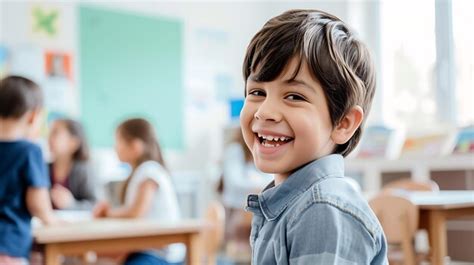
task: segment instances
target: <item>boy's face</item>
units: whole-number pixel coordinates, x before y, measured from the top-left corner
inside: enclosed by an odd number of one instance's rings
[[[299,61],[294,57],[276,80],[268,82],[255,82],[251,74],[247,81],[245,103],[241,113],[241,126],[245,142],[253,154],[255,164],[259,170],[268,173],[274,173],[285,178],[299,167],[311,161],[332,153],[335,146],[332,136],[333,129],[325,96],[321,86],[310,74],[307,64],[303,61],[299,72],[294,80],[290,80],[298,65]]]

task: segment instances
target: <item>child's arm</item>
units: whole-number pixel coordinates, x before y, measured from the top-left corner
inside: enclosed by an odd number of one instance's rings
[[[135,218],[143,216],[150,208],[151,206],[154,194],[158,188],[158,184],[154,181],[150,179],[147,179],[141,183],[135,199],[129,206],[124,206],[119,208],[113,209],[108,209],[105,214],[107,217],[124,218]]]
[[[100,218],[107,217],[107,213],[110,209],[110,205],[108,202],[104,201],[99,201],[94,207],[92,213],[95,218]]]
[[[51,190],[51,196],[54,204],[58,209],[75,210],[89,210],[93,207],[96,200],[95,190],[93,176],[89,166],[86,162],[75,162],[71,170],[68,180],[69,187],[67,189],[61,185],[54,185]]]
[[[57,218],[54,215],[52,210],[51,201],[49,194],[48,188],[38,188],[28,187],[26,194],[26,201],[27,207],[31,215],[38,217],[43,223],[47,225],[52,224],[57,222]]]

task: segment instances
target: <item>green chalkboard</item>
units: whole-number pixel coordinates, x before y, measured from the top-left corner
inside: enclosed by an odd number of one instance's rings
[[[154,125],[162,145],[166,148],[179,149],[183,148],[183,92],[182,69],[183,27],[182,22],[173,19],[152,17],[123,12],[100,9],[87,6],[79,6],[79,49],[81,108],[81,119],[90,139],[91,143],[94,147],[109,147],[113,145],[116,126],[124,119],[137,116],[146,118]]]

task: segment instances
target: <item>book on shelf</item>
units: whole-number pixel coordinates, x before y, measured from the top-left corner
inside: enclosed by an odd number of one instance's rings
[[[467,154],[469,153],[474,154],[474,125],[472,126],[465,127],[459,129],[456,135],[453,148],[452,151],[453,154]]]
[[[402,148],[400,155],[402,158],[413,157],[433,157],[445,155],[449,153],[450,146],[452,142],[452,133],[441,132],[439,133],[428,133],[421,135],[407,137],[404,142]]]
[[[401,145],[404,138],[404,134],[402,130],[377,125],[379,126],[370,126],[366,128],[364,132],[359,146],[356,152],[356,158],[377,158],[392,159],[397,157],[400,151]]]

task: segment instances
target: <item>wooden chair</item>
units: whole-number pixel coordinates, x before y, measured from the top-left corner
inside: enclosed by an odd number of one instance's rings
[[[411,191],[439,191],[439,187],[437,183],[431,180],[424,182],[415,181],[410,179],[399,179],[401,180],[397,180],[387,183],[389,184],[384,185],[382,190],[385,191],[392,189],[399,189]]]
[[[394,190],[415,191],[429,191],[436,192],[440,190],[438,185],[434,180],[429,180],[424,182],[416,181],[407,178],[393,181],[385,185],[382,189],[382,193],[391,194]],[[425,241],[431,245],[431,237],[430,239],[427,232],[424,228],[428,226],[425,222],[421,224],[422,229],[419,229],[414,241],[419,243]],[[421,251],[420,253],[417,253],[417,260],[427,260],[429,255],[431,251],[430,247],[426,246]],[[420,244],[424,245],[423,243]]]
[[[225,256],[230,260],[237,264],[251,264],[251,251],[249,239],[250,238],[251,226],[252,218],[253,214],[243,209],[233,208],[226,208],[225,240],[224,248]]]
[[[389,257],[390,264],[399,264],[412,265],[417,264],[413,240],[418,227],[419,215],[418,207],[405,198],[400,197],[388,194],[380,194],[369,201],[369,204],[375,213],[381,224],[387,239],[389,246],[388,259]]]
[[[200,237],[201,243],[201,264],[205,264],[212,265],[216,264],[216,257],[222,243],[224,235],[225,219],[225,211],[223,206],[220,202],[214,201],[208,207],[206,211],[204,219],[209,226],[205,229],[204,229]]]

